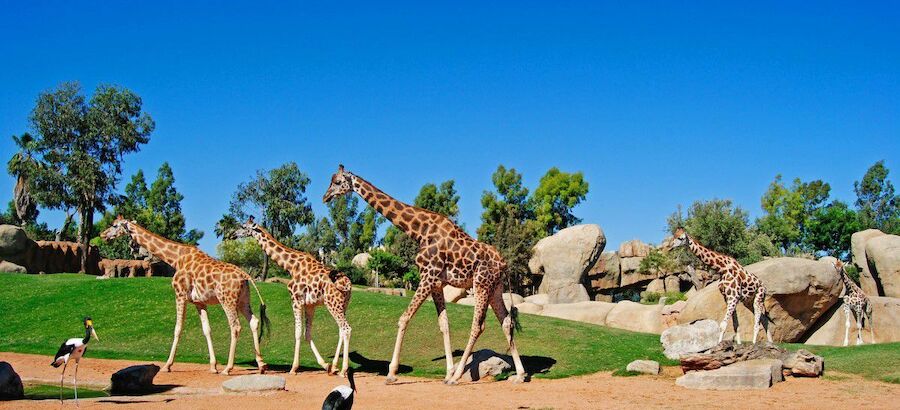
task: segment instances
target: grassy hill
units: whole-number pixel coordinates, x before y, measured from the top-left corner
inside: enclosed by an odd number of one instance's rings
[[[174,295],[168,278],[144,278],[97,280],[92,276],[72,274],[48,275],[0,274],[0,309],[3,319],[0,329],[0,351],[53,355],[62,340],[83,334],[82,317],[92,316],[102,341],[91,343],[89,357],[163,361],[168,357],[174,323]],[[624,370],[625,365],[634,359],[652,359],[667,365],[678,364],[663,357],[658,335],[636,333],[583,323],[522,314],[523,331],[516,337],[527,368],[547,370],[535,377],[559,378],[602,371]],[[351,358],[354,366],[365,371],[385,373],[396,334],[397,320],[411,299],[355,290],[349,311],[349,319],[352,327]],[[787,345],[790,349],[805,348],[825,357],[827,369],[900,384],[900,342],[847,348]],[[443,348],[433,305],[429,300],[421,309],[409,325],[401,358],[401,374],[441,378],[444,374]],[[258,285],[267,303],[274,331],[263,348],[264,358],[273,368],[287,370],[291,363],[293,344],[293,318],[287,289],[283,285],[264,283]],[[205,342],[195,310],[189,306],[177,362],[207,363]],[[329,359],[337,339],[337,327],[324,309],[317,309],[313,334],[317,347]],[[462,350],[467,340],[473,309],[468,306],[449,304],[453,348]],[[221,308],[213,305],[209,311],[218,361],[223,364],[227,360],[228,328]],[[505,341],[495,317],[489,312],[485,331],[475,347],[505,352]],[[236,363],[254,366],[248,325],[244,322],[244,329],[237,351]],[[302,366],[309,368],[318,368],[305,342],[301,351]],[[259,306],[255,293],[251,292],[254,311]]]
[[[0,308],[4,317],[0,332],[0,350],[53,355],[62,340],[83,334],[82,317],[92,316],[101,341],[91,343],[88,357],[165,361],[169,351],[174,323],[174,295],[168,278],[142,278],[98,280],[91,276],[73,274],[39,275],[0,274]],[[620,369],[634,359],[651,359],[671,364],[662,354],[657,335],[641,334],[570,321],[522,314],[523,331],[516,337],[527,367],[550,368],[538,377],[556,378]],[[397,330],[397,321],[411,299],[354,290],[348,317],[352,326],[351,359],[355,366],[368,371],[386,372]],[[401,373],[429,377],[444,377],[443,347],[433,303],[425,303],[409,325],[401,358]],[[294,342],[293,318],[287,289],[283,285],[264,283],[258,285],[267,303],[273,331],[262,352],[269,365],[290,367]],[[207,363],[205,343],[195,309],[189,307],[176,361]],[[317,309],[313,333],[318,349],[329,359],[337,340],[337,327],[325,309]],[[473,308],[451,303],[448,307],[453,347],[461,350],[467,341]],[[213,305],[209,310],[217,358],[220,363],[227,361],[228,329],[222,308]],[[505,341],[496,318],[489,312],[485,331],[475,347],[505,351]],[[253,363],[249,326],[244,322],[244,329],[237,350],[236,363]],[[302,366],[317,367],[305,342],[301,349]],[[255,312],[259,304],[255,294],[251,292]]]

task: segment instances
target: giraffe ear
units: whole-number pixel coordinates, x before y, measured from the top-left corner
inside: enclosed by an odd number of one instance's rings
[[[338,171],[339,172],[341,173],[344,172],[344,168],[343,164],[339,164]]]
[[[249,224],[250,223],[254,223],[254,216],[250,215],[248,219]]]

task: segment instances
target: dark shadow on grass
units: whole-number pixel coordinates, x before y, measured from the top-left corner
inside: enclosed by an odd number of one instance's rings
[[[349,353],[349,357],[352,362],[358,364],[357,371],[377,374],[383,376],[387,376],[389,363],[390,362],[386,361],[369,359],[355,351]],[[403,374],[411,372],[414,369],[410,366],[401,364],[398,369],[397,374]]]

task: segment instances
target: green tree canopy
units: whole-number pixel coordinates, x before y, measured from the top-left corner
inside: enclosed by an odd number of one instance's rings
[[[544,235],[551,235],[560,230],[581,221],[572,213],[572,209],[584,200],[589,190],[589,184],[584,180],[582,172],[572,173],[563,172],[554,166],[541,178],[539,184],[532,197],[533,207],[537,222]]]
[[[765,215],[756,222],[759,230],[772,238],[774,242],[786,252],[811,251],[803,242],[804,233],[808,221],[816,211],[826,203],[830,192],[830,185],[820,180],[802,182],[799,178],[795,179],[790,187],[784,185],[781,175],[777,175],[762,198],[761,202]]]
[[[456,224],[459,213],[459,208],[458,203],[460,198],[455,188],[455,180],[449,180],[443,182],[438,186],[432,183],[427,183],[423,185],[415,199],[414,205],[418,207],[436,212],[449,218]]]
[[[141,145],[147,143],[155,125],[151,117],[143,111],[141,98],[129,90],[118,86],[99,85],[90,100],[86,101],[78,83],[64,83],[55,89],[40,93],[30,117],[31,126],[35,132],[32,152],[37,163],[30,185],[30,191],[41,206],[53,209],[78,209],[79,223],[78,241],[86,248],[89,244],[95,211],[103,211],[112,198],[122,169],[122,160],[125,154],[138,151]],[[86,251],[82,260],[82,270],[86,270]]]
[[[895,192],[894,186],[888,178],[889,170],[881,160],[872,165],[866,172],[861,181],[854,182],[854,191],[857,197],[856,204],[863,228],[875,228],[890,233],[900,233],[900,197]]]
[[[733,257],[743,264],[748,264],[758,261],[767,256],[776,256],[778,252],[767,235],[749,227],[749,220],[747,212],[736,206],[729,200],[714,199],[707,201],[696,201],[689,207],[686,218],[680,208],[668,218],[667,223],[670,232],[674,232],[679,226],[683,226],[692,237],[706,247]],[[679,257],[680,262],[685,260]]]
[[[808,221],[804,241],[812,250],[821,251],[831,256],[846,259],[849,255],[851,235],[862,229],[857,213],[845,203],[839,201],[835,201],[827,206],[817,209]]]

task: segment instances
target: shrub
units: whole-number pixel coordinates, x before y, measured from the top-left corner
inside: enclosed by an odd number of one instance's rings
[[[649,305],[658,304],[661,298],[664,297],[666,298],[665,304],[669,305],[681,300],[687,300],[685,293],[681,292],[667,292],[663,293],[655,292],[645,292],[647,291],[641,293],[641,299],[640,303]]]

